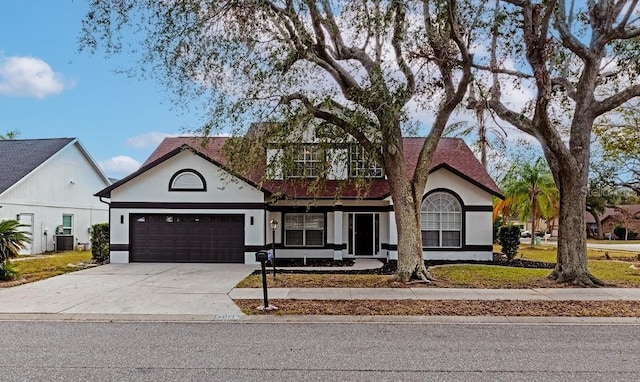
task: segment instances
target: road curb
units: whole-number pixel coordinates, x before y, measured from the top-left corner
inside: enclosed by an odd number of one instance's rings
[[[504,324],[577,325],[640,325],[640,317],[557,317],[507,316],[347,316],[339,315],[333,316],[311,315],[195,315],[127,314],[79,314],[57,313],[20,313],[18,314],[0,314],[0,322],[16,321],[63,322],[135,322],[216,323],[271,324],[371,324],[375,323],[384,324]]]

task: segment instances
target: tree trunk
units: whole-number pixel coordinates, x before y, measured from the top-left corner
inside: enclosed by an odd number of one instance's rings
[[[412,279],[429,282],[431,277],[424,263],[420,222],[420,207],[424,186],[418,191],[412,183],[407,173],[400,138],[396,144],[388,146],[385,155],[385,169],[390,186],[391,196],[394,204],[394,208],[398,242],[398,261],[395,279],[405,283]]]
[[[603,234],[602,223],[597,212],[591,208],[587,206],[587,212],[589,212],[593,217],[595,221],[596,225],[596,239],[601,240],[603,240]]]
[[[536,222],[537,212],[535,209],[536,202],[535,197],[532,196],[530,199],[530,203],[531,209],[530,207],[531,219],[531,247],[535,247],[536,229]]]
[[[593,276],[588,272],[587,261],[586,229],[584,214],[586,207],[586,182],[582,182],[581,178],[577,173],[570,176],[563,176],[559,186],[560,196],[560,208],[558,242],[557,257],[557,263],[553,272],[549,277],[560,283],[569,283],[581,286],[601,286],[605,284]]]
[[[395,276],[396,280],[403,282],[407,282],[412,279],[428,282],[431,277],[424,263],[422,245],[421,231],[419,215],[419,202],[416,203],[410,195],[405,194],[404,196],[394,197],[394,206],[398,240],[398,256],[397,271]]]

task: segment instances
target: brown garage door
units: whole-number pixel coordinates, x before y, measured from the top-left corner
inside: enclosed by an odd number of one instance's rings
[[[136,214],[131,216],[131,249],[130,256],[132,262],[192,262],[213,263],[217,262],[232,263],[244,263],[244,215],[200,215],[192,214],[188,215],[178,214]]]

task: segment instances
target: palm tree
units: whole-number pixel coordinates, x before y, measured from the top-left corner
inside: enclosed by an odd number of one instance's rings
[[[19,229],[26,226],[15,220],[4,220],[0,222],[0,276],[4,274],[5,266],[8,262],[10,258],[16,257],[21,249],[25,249],[27,243],[31,242],[31,239],[28,233]]]
[[[20,134],[21,133],[17,130],[13,130],[11,131],[7,131],[6,133],[2,134],[0,134],[0,140],[14,140],[18,138]]]
[[[536,223],[541,218],[549,218],[554,212],[554,205],[557,205],[558,195],[558,191],[553,179],[552,175],[544,159],[540,157],[536,160],[534,164],[526,163],[514,168],[513,176],[508,177],[504,188],[506,197],[512,199],[512,209],[519,217],[522,220],[530,219],[532,228],[531,245],[535,245],[535,234],[537,226]]]

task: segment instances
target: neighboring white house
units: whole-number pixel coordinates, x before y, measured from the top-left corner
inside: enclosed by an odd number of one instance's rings
[[[96,191],[108,186],[110,182],[77,139],[73,138],[0,140],[0,220],[15,219],[29,227],[24,229],[31,234],[32,242],[22,253],[35,254],[57,250],[74,249],[78,243],[89,243],[91,225],[108,222],[108,205],[96,199],[93,195]]]
[[[232,175],[226,166],[222,147],[227,138],[221,137],[209,138],[205,146],[197,137],[178,137],[165,139],[138,171],[97,193],[102,200],[110,199],[111,263],[141,262],[227,262],[254,263],[256,250],[271,248],[273,236],[278,258],[327,258],[334,259],[361,258],[397,259],[397,238],[395,216],[388,183],[381,170],[361,160],[361,151],[355,145],[348,154],[349,163],[331,170],[321,190],[309,197],[304,178],[314,177],[318,162],[312,144],[292,146],[301,153],[296,160],[296,172],[285,176],[282,171],[263,183],[263,170],[257,169],[254,175],[244,177]],[[492,196],[502,197],[501,192],[462,139],[443,138],[437,146],[425,192],[421,213],[424,259],[459,259],[492,260]],[[425,138],[404,138],[404,151],[410,173],[414,171],[417,158]],[[364,197],[347,175],[360,172],[372,176],[368,192]],[[272,231],[271,221],[277,222],[277,227]],[[271,150],[265,156],[277,155]]]

